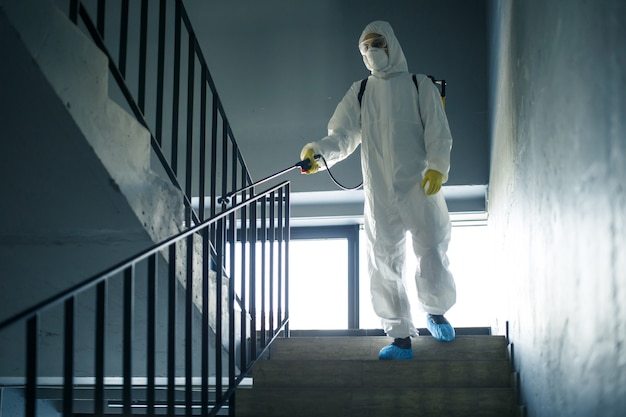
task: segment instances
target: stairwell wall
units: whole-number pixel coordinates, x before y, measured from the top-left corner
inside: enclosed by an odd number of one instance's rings
[[[18,35],[5,13],[0,9],[0,51],[5,59],[0,67],[0,85],[2,89],[0,104],[0,123],[2,142],[0,173],[2,177],[0,215],[0,318],[4,319],[73,285],[152,244],[150,237],[134,214],[116,182],[107,171],[69,113],[69,108],[77,105],[72,101],[62,102],[25,46],[22,36]]]
[[[3,134],[6,139],[7,176],[15,179],[9,184],[3,184],[3,193],[12,198],[12,204],[3,205],[2,228],[3,277],[21,276],[24,284],[6,278],[3,282],[7,301],[0,317],[4,318],[97,273],[182,230],[183,204],[182,192],[156,172],[151,165],[150,134],[139,122],[109,97],[108,62],[105,55],[49,0],[0,0],[0,12],[4,17],[3,53],[11,59],[12,65],[3,65]],[[39,283],[46,276],[55,277]]]
[[[522,400],[531,416],[621,416],[626,406],[626,194],[623,181],[626,176],[626,75],[626,51],[622,43],[626,36],[626,4],[618,0],[584,1],[495,0],[490,3],[491,47],[491,108],[492,154],[489,203],[495,273],[507,291],[500,313],[501,322],[509,320],[511,341],[514,345],[515,365],[521,374]]]

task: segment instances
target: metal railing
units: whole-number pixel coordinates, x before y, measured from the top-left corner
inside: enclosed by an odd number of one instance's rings
[[[64,417],[82,414],[104,415],[113,407],[122,408],[123,414],[159,415],[163,413],[210,416],[226,412],[234,416],[235,390],[278,333],[288,336],[288,295],[289,183],[283,183],[258,194],[237,193],[252,183],[182,0],[55,0],[73,22],[91,38],[109,60],[109,95],[131,113],[150,132],[152,149],[165,175],[184,193],[186,230],[91,278],[0,323],[0,337],[18,335],[14,346],[26,348],[22,354],[0,359],[16,363],[9,385],[5,374],[3,384],[24,391],[24,417],[35,417],[43,400],[57,401]],[[229,195],[229,204],[218,203],[219,196]],[[192,199],[198,199],[197,210],[193,210]]]
[[[57,398],[63,416],[74,416],[77,412],[103,416],[114,407],[121,408],[124,415],[158,415],[163,411],[172,416],[183,410],[185,415],[213,416],[226,409],[233,417],[235,390],[279,333],[288,336],[288,309],[289,183],[285,182],[232,206],[213,217],[1,323],[0,334],[10,331],[25,334],[26,354],[22,357],[23,377],[14,376],[13,384],[24,388],[24,417],[36,417],[38,400],[47,398],[45,387],[56,387],[63,392]],[[211,248],[216,248],[218,255],[213,266],[208,261]],[[2,358],[16,363],[20,358]]]
[[[219,196],[253,183],[234,136],[188,15],[181,0],[57,0],[68,3],[67,10],[69,18],[88,34],[108,58],[110,74],[115,82],[110,84],[110,96],[135,116],[150,132],[152,147],[166,175],[185,195],[185,224],[191,225],[213,216],[221,206],[215,202]],[[191,198],[198,198],[197,211],[192,210]]]

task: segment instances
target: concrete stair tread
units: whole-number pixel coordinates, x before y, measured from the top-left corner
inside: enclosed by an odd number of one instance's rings
[[[344,337],[305,337],[276,339],[269,352],[269,359],[295,360],[302,359],[312,360],[325,359],[357,360],[370,359],[377,359],[381,348],[391,343],[392,340],[388,337],[371,336],[361,337]],[[505,336],[458,336],[453,342],[447,343],[440,342],[429,336],[423,336],[412,339],[412,346],[414,354],[414,361],[447,360],[492,360],[507,359]]]
[[[437,416],[456,417],[506,417],[514,415],[514,392],[505,336],[464,335],[449,343],[442,343],[429,336],[413,338],[412,343],[415,359],[407,361],[378,361],[378,351],[392,341],[388,336],[344,336],[280,338],[274,341],[267,356],[253,367],[253,388],[238,390],[236,412],[237,417],[325,416],[358,417],[404,416],[419,417]]]
[[[291,388],[240,390],[237,397],[237,417],[266,417],[297,416],[301,417],[316,416],[339,416],[346,417],[391,416],[396,417],[409,416],[413,417],[440,416],[453,417],[470,416],[474,417],[483,416],[504,417],[513,416],[513,389],[492,388],[364,388],[311,388],[303,389]]]
[[[510,366],[507,359],[484,361],[454,361],[450,360],[440,361],[391,361],[369,360],[271,360],[261,361],[253,370],[254,387],[313,387],[317,386],[336,387],[402,387],[408,385],[415,387],[511,387]]]

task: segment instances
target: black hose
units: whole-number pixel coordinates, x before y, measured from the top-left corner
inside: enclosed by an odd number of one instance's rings
[[[315,155],[316,160],[318,158],[317,157],[321,158],[332,181],[340,188],[347,191],[351,191],[356,190],[362,187],[363,186],[363,182],[362,182],[356,186],[352,187],[347,187],[338,182],[331,172],[331,171],[323,155],[319,154],[320,155]]]

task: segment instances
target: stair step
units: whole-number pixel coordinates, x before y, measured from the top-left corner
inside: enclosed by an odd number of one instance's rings
[[[253,387],[236,391],[236,416],[241,417],[323,416],[396,417],[410,416],[415,417],[441,416],[450,417],[512,417],[514,413],[514,394],[505,336],[467,335],[458,337],[451,343],[442,343],[429,336],[421,336],[411,340],[415,359],[408,361],[378,361],[378,351],[392,340],[384,336],[346,336],[282,338],[275,340],[265,358],[257,363],[253,370]]]
[[[318,360],[329,359],[358,360],[377,359],[379,350],[392,342],[389,337],[366,336],[368,337],[311,337],[281,338],[274,341],[269,352],[269,358],[283,360]],[[496,360],[507,359],[506,340],[504,336],[458,336],[453,342],[447,343],[440,342],[429,336],[421,336],[412,339],[412,345],[415,361],[450,360]]]
[[[361,417],[435,417],[513,417],[513,393],[512,389],[490,388],[419,388],[335,388],[300,389],[294,388],[239,390],[237,394],[237,402],[236,413],[237,417],[314,417],[324,416]]]
[[[511,374],[509,362],[505,359],[488,361],[390,361],[368,360],[268,360],[259,362],[253,372],[254,388],[301,387],[318,387],[365,388],[382,387],[386,388],[411,386],[416,388],[455,387],[477,388],[484,387],[511,387]]]

